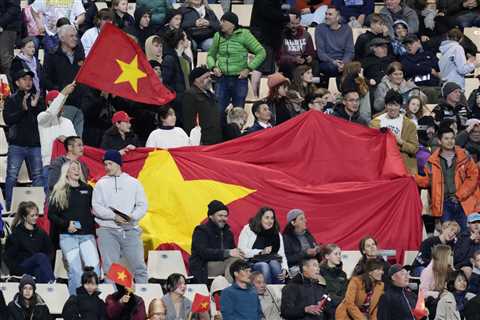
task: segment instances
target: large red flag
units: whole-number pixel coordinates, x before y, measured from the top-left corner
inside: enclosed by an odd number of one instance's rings
[[[77,75],[76,81],[109,93],[132,100],[147,104],[156,105],[163,105],[169,102],[175,98],[175,93],[170,91],[162,84],[147,60],[146,56],[136,42],[124,32],[112,24],[106,24],[94,44],[88,55],[84,64]]]

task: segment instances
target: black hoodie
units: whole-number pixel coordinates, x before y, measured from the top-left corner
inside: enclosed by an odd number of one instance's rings
[[[412,313],[412,310],[415,308],[417,297],[410,289],[406,288],[402,288],[389,284],[386,290],[379,300],[377,318],[379,320],[416,320]]]
[[[345,120],[363,125],[368,126],[368,121],[361,116],[359,112],[355,112],[351,117],[345,110],[345,106],[342,104],[337,104],[334,109],[333,114],[334,116],[345,119]]]
[[[62,316],[64,320],[78,320],[82,319],[89,320],[107,320],[106,306],[104,301],[99,298],[100,293],[101,292],[97,291],[91,295],[89,295],[83,286],[76,289],[77,295],[73,295],[68,299],[63,308],[62,312]]]
[[[136,8],[134,14],[135,24],[127,27],[125,31],[130,34],[134,36],[137,40],[143,51],[145,51],[145,42],[147,38],[155,34],[154,28],[152,28],[151,24],[146,28],[140,28],[140,21],[144,14],[149,13],[151,18],[151,14],[150,10],[142,6],[136,7]]]
[[[116,126],[113,126],[104,133],[101,144],[101,148],[107,150],[109,149],[120,150],[124,148],[129,145],[133,145],[137,147],[141,147],[140,142],[136,134],[132,132],[128,132],[125,136],[125,141],[121,136]]]

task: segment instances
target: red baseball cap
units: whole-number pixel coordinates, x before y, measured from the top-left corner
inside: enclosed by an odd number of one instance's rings
[[[53,101],[60,93],[59,91],[55,90],[52,90],[48,91],[48,92],[46,96],[46,103],[48,106],[48,103]]]
[[[119,112],[114,113],[112,117],[112,123],[114,124],[118,122],[131,122],[129,121],[134,118],[129,117],[129,116],[126,112],[122,111],[117,111]]]

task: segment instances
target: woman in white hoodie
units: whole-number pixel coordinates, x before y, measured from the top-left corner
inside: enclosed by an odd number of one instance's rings
[[[252,263],[252,269],[255,271],[260,271],[264,276],[266,284],[279,284],[283,283],[287,274],[288,266],[287,259],[284,250],[283,238],[280,232],[279,224],[274,211],[272,208],[262,207],[254,217],[250,219],[249,224],[245,225],[240,234],[239,239],[238,247],[245,253],[245,257]]]

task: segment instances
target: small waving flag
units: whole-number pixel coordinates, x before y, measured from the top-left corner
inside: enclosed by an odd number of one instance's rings
[[[206,296],[196,293],[192,304],[192,313],[198,313],[209,312],[210,306],[210,297]]]
[[[133,277],[126,267],[116,263],[113,263],[110,268],[110,269],[107,274],[107,277],[117,284],[121,285],[130,290],[133,286]]]

